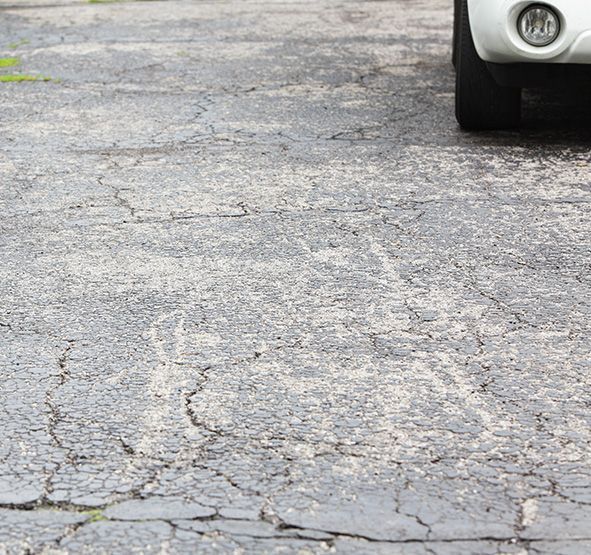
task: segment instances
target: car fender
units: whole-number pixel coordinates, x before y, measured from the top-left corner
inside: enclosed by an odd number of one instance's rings
[[[520,36],[517,29],[518,18],[525,8],[536,3],[528,0],[468,0],[468,6],[471,29],[475,46],[478,54],[484,61],[498,63],[533,62],[568,63],[591,63],[591,11],[586,3],[576,0],[559,0],[544,2],[538,2],[551,6],[559,16],[561,27],[561,33],[556,41],[546,47],[537,47],[527,44]]]

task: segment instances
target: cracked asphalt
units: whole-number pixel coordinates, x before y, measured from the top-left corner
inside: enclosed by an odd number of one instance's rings
[[[306,1],[252,0],[103,3],[17,0],[0,2],[0,55],[20,58],[16,72],[51,77],[51,81],[0,82],[0,553],[311,553],[575,555],[591,553],[590,348],[591,258],[590,111],[582,91],[528,95],[522,132],[473,135],[460,132],[453,117],[453,72],[450,66],[451,2],[446,0]]]

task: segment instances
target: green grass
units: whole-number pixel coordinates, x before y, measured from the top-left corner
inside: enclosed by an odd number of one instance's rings
[[[0,73],[0,83],[2,83],[32,81],[52,81],[50,77],[41,75],[19,74],[4,74]],[[7,57],[5,58],[0,58],[0,69],[12,67],[20,65],[20,59],[16,57]]]
[[[132,2],[149,1],[153,1],[151,0],[85,0],[88,2],[86,3],[97,4],[109,3],[124,2]]]
[[[53,80],[49,77],[40,75],[15,74],[8,74],[6,75],[0,75],[0,83],[13,82],[38,81],[43,81],[47,82]]]
[[[8,48],[13,50],[19,48],[17,47],[23,46],[29,44],[30,41],[27,39],[23,39],[16,41],[12,42],[7,45]]]
[[[100,509],[96,509],[94,510],[84,511],[84,515],[85,514],[89,515],[89,519],[85,522],[91,523],[94,522],[98,522],[108,520],[107,517],[105,517]]]
[[[0,68],[11,67],[16,66],[20,64],[20,59],[15,57],[11,57],[7,58],[0,58]]]

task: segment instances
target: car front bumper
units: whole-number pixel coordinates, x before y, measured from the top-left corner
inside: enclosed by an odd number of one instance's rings
[[[520,37],[517,28],[517,22],[520,14],[527,7],[536,3],[528,0],[468,0],[469,14],[473,38],[477,52],[484,61],[497,64],[529,63],[582,64],[591,64],[591,7],[587,2],[580,0],[550,0],[538,2],[552,7],[561,19],[561,32],[556,41],[546,47],[535,47],[528,44]]]

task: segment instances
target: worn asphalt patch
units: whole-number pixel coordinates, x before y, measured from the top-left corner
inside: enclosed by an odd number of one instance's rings
[[[0,4],[1,57],[18,58],[28,75],[52,75],[52,82],[0,82],[2,133],[0,139],[0,400],[0,553],[271,553],[496,554],[569,555],[591,553],[589,372],[591,289],[589,109],[575,94],[528,94],[522,132],[473,135],[459,131],[453,117],[453,72],[450,66],[451,1],[373,1],[84,2],[26,1]]]

